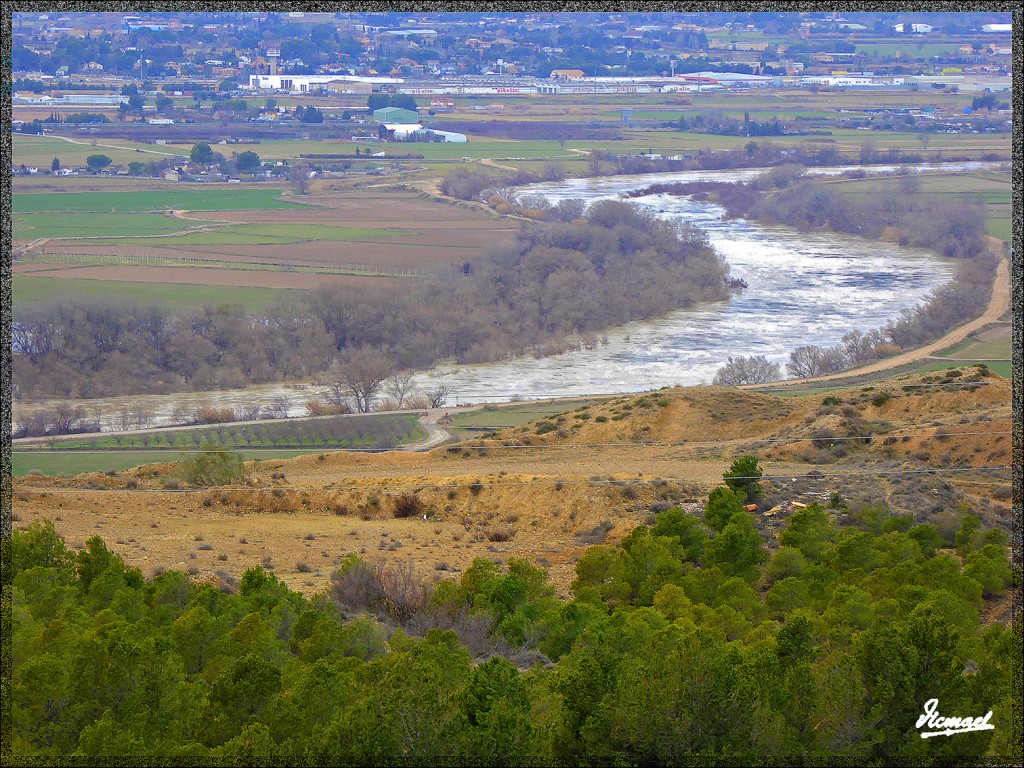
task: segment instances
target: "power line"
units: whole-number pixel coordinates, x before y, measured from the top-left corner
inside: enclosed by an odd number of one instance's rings
[[[296,492],[365,491],[371,488],[391,488],[397,490],[402,486],[397,483],[371,485],[292,486],[288,487],[274,486],[222,486],[203,488],[167,489],[91,488],[46,487],[18,489],[15,494],[43,493],[126,493],[173,494],[227,492]],[[406,483],[405,486],[415,485],[417,490],[464,488],[539,486],[554,485],[610,485],[668,483],[707,484],[709,480],[683,477],[658,477],[649,480],[635,479],[594,478],[585,480],[505,480],[494,482],[436,483]],[[1010,464],[978,467],[904,470],[867,470],[833,471],[811,470],[819,474],[811,475],[807,473],[752,476],[730,476],[730,480],[781,480],[793,482],[799,479],[818,480],[827,477],[928,475],[1009,470]],[[410,480],[413,478],[392,478],[396,480]]]
[[[504,449],[563,450],[585,448],[646,448],[718,445],[725,446],[748,443],[792,443],[797,442],[828,443],[844,441],[857,441],[866,442],[879,438],[903,438],[924,437],[938,439],[969,436],[987,436],[1012,435],[1011,430],[923,434],[919,433],[904,433],[890,434],[874,433],[869,435],[824,437],[798,436],[783,438],[736,438],[724,440],[668,442],[581,443],[524,445],[520,444],[451,444],[445,449]],[[23,450],[13,451],[12,455],[75,455],[137,453],[194,453],[199,449],[175,448],[111,448],[104,449]],[[230,452],[292,452],[304,454],[349,452],[368,453],[381,453],[401,450],[400,446],[390,449],[336,448],[252,448],[235,446]],[[496,427],[493,429],[505,429],[510,427]]]

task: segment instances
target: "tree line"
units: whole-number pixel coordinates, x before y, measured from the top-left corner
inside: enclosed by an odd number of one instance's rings
[[[11,639],[4,673],[6,746],[20,758],[117,755],[192,760],[273,760],[275,764],[470,764],[493,765],[670,764],[700,755],[713,763],[792,758],[811,763],[835,758],[866,765],[908,760],[930,764],[996,758],[1019,763],[1020,743],[1012,731],[1022,712],[1011,681],[1021,662],[1022,624],[983,623],[986,600],[1019,588],[1020,568],[1011,573],[1005,535],[968,515],[948,541],[930,524],[875,508],[840,514],[815,505],[793,512],[775,538],[743,507],[748,493],[735,481],[711,493],[702,518],[674,508],[657,514],[614,546],[592,546],[578,562],[570,600],[556,599],[543,569],[515,557],[501,563],[479,558],[456,579],[426,580],[411,563],[368,562],[353,554],[342,561],[327,592],[305,599],[265,568],[251,567],[238,582],[225,573],[198,584],[180,571],[162,571],[147,579],[93,535],[76,553],[43,521],[3,540],[2,577],[6,637]],[[979,717],[991,710],[994,730],[923,740],[915,725],[926,702],[935,697],[944,715]]]
[[[652,317],[705,300],[718,300],[727,296],[727,267],[699,229],[659,220],[633,204],[605,200],[582,213],[583,203],[562,206],[563,221],[528,224],[511,243],[493,246],[480,261],[456,266],[442,279],[367,286],[326,285],[279,304],[260,315],[248,315],[238,306],[223,305],[183,311],[77,300],[35,304],[17,310],[12,337],[12,382],[16,397],[86,397],[226,388],[324,374],[326,384],[344,381],[342,367],[361,351],[386,358],[388,371],[427,367],[438,361],[485,362],[533,352],[550,340]]]

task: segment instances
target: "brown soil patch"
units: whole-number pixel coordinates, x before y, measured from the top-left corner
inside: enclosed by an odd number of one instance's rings
[[[593,542],[585,537],[606,520],[613,525],[606,541],[613,544],[646,519],[653,504],[697,503],[717,484],[734,456],[750,452],[759,455],[766,476],[791,477],[818,470],[842,472],[884,462],[912,468],[1002,466],[1010,464],[1010,419],[1009,382],[994,377],[961,389],[902,389],[902,383],[925,383],[927,376],[886,384],[891,400],[876,406],[870,400],[880,391],[856,388],[828,394],[841,400],[839,405],[823,405],[823,395],[792,398],[702,386],[617,398],[544,420],[554,429],[534,423],[425,453],[356,454],[343,452],[250,463],[248,486],[181,493],[163,490],[163,480],[174,473],[174,465],[151,465],[114,476],[84,475],[72,479],[18,478],[14,485],[14,523],[22,527],[39,518],[50,518],[73,546],[95,534],[148,576],[159,568],[192,569],[197,579],[211,578],[220,570],[234,577],[269,558],[275,573],[293,588],[309,594],[324,590],[339,559],[352,552],[372,561],[412,560],[422,577],[455,577],[478,557],[503,560],[522,556],[547,568],[560,596],[568,595],[576,561]],[[968,501],[974,499],[996,518],[1007,515],[1008,477],[971,473],[940,476],[926,483],[952,482]],[[824,427],[839,435],[864,424],[874,431],[871,442],[852,444],[849,460],[820,462],[819,448],[805,439]],[[394,498],[414,493],[427,517],[394,519]]]
[[[423,577],[457,575],[479,557],[502,560],[521,556],[547,567],[560,594],[567,596],[576,561],[589,545],[575,535],[588,533],[606,519],[614,525],[607,542],[615,542],[647,518],[646,507],[670,487],[694,502],[721,477],[724,464],[696,461],[684,466],[666,456],[643,456],[627,451],[566,461],[556,456],[497,455],[480,458],[474,450],[465,457],[441,449],[428,454],[328,454],[322,463],[312,456],[294,460],[262,462],[251,470],[251,481],[259,487],[179,493],[160,491],[158,478],[169,466],[128,471],[115,481],[119,490],[82,487],[107,484],[110,479],[97,474],[51,483],[30,478],[17,481],[14,506],[19,526],[41,517],[54,520],[57,530],[76,546],[97,533],[131,565],[149,575],[159,568],[196,569],[196,578],[208,578],[220,569],[236,578],[269,556],[279,577],[306,594],[324,590],[341,557],[354,552],[370,560],[412,560]],[[414,492],[429,518],[394,519],[394,496]],[[651,470],[680,473],[703,482],[682,487],[674,483],[655,490]],[[126,478],[134,476],[146,492],[125,489]],[[624,491],[627,479],[640,481],[637,491]],[[629,479],[625,468],[634,469],[641,468]],[[284,481],[269,477],[283,471]]]

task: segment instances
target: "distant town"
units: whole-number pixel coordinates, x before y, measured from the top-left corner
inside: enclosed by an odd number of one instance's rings
[[[830,128],[961,133],[1009,131],[1010,27],[1006,14],[748,14],[746,24],[729,14],[427,14],[293,13],[16,14],[13,26],[13,130],[24,133],[83,133],[148,141],[206,139],[211,127],[233,127],[222,143],[309,136],[369,143],[384,141],[466,142],[467,136],[444,120],[455,109],[493,117],[516,109],[517,99],[576,96],[599,98],[662,94],[682,104],[692,94],[803,89],[854,92],[906,91],[971,94],[971,105],[952,109],[837,109],[833,115],[739,126],[734,123],[679,126],[723,135],[788,135]],[[624,101],[620,121],[649,129],[661,126],[637,117]]]

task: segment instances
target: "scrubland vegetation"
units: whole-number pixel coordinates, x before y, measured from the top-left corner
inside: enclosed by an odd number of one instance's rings
[[[776,534],[767,533],[743,505],[756,482],[749,465],[738,462],[729,483],[711,494],[702,519],[675,508],[660,512],[616,546],[592,546],[578,562],[569,602],[554,598],[544,570],[514,557],[503,565],[480,558],[457,579],[428,580],[409,563],[373,563],[354,554],[341,561],[329,591],[309,599],[291,591],[265,567],[250,568],[238,584],[227,574],[210,584],[170,569],[147,580],[94,536],[76,553],[46,523],[36,522],[3,541],[4,634],[14,639],[5,740],[15,755],[43,757],[125,754],[176,759],[274,760],[277,765],[315,762],[546,765],[672,763],[699,752],[711,760],[743,760],[763,756],[880,761],[1020,756],[1011,726],[1021,704],[1010,697],[1012,670],[1020,666],[1021,626],[985,622],[987,607],[1020,580],[1011,570],[1005,534],[964,514],[958,527],[945,532],[880,507],[830,510],[815,504],[793,512]],[[925,741],[912,726],[930,698],[939,698],[942,714],[981,716],[991,708],[994,730]]]

